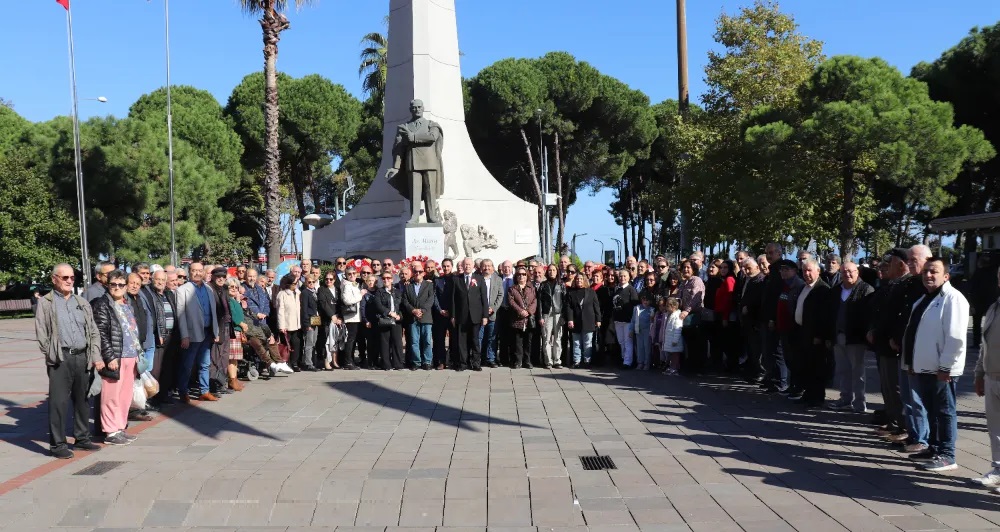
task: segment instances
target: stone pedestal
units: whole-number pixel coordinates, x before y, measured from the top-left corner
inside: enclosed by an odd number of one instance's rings
[[[409,208],[406,200],[383,178],[391,164],[391,150],[397,126],[410,118],[409,105],[412,99],[421,99],[425,105],[425,117],[441,125],[443,132],[443,152],[444,192],[437,202],[443,217],[444,241],[435,254],[426,254],[437,261],[446,256],[457,258],[468,256],[494,259],[521,259],[539,254],[539,211],[537,205],[523,201],[501,185],[483,165],[471,142],[465,122],[455,6],[455,0],[390,0],[388,61],[383,133],[383,157],[377,176],[363,199],[345,216],[326,227],[303,233],[303,253],[308,259],[331,260],[338,256],[366,255],[397,260],[410,255],[405,231]]]
[[[404,227],[404,257],[419,256],[424,256],[438,260],[442,255],[444,248],[445,237],[442,224],[415,224]]]

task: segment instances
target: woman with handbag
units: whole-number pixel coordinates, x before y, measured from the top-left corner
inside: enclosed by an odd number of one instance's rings
[[[391,369],[400,370],[404,368],[401,327],[399,323],[401,316],[400,310],[402,299],[400,291],[393,286],[392,279],[392,272],[388,271],[382,275],[383,287],[379,289],[368,303],[374,307],[375,322],[378,330],[382,369],[386,371]]]
[[[299,371],[297,364],[302,351],[302,338],[301,334],[302,324],[302,316],[300,304],[300,297],[295,278],[292,274],[287,274],[281,278],[276,302],[278,328],[288,352],[288,362],[293,371]]]
[[[594,291],[590,289],[589,282],[584,275],[575,275],[573,281],[574,287],[567,292],[563,308],[565,323],[572,337],[573,364],[571,368],[579,368],[581,363],[586,367],[590,364],[593,351],[593,340],[594,332],[600,328],[602,318],[598,300]]]
[[[337,343],[329,340],[330,335],[336,336],[334,330],[340,323],[338,304],[338,288],[336,273],[333,269],[322,275],[323,282],[315,294],[319,308],[319,331],[317,336],[322,345],[320,351],[323,355],[323,369],[327,371],[341,368],[338,360]]]
[[[132,400],[137,361],[142,349],[138,324],[133,308],[126,296],[127,276],[120,270],[115,270],[107,274],[107,294],[92,301],[94,320],[101,338],[101,355],[106,367],[99,371],[102,381],[100,412],[101,425],[105,433],[104,443],[110,445],[127,445],[137,438],[125,433],[129,409]]]
[[[350,370],[356,369],[354,361],[355,344],[358,338],[361,321],[361,312],[360,308],[363,295],[357,281],[357,269],[352,266],[347,268],[344,274],[344,279],[341,285],[340,298],[341,318],[343,326],[347,328],[346,341],[341,352],[341,367]]]
[[[534,321],[537,308],[536,294],[534,288],[527,283],[528,274],[525,268],[519,267],[514,276],[514,283],[508,290],[507,298],[511,309],[511,327],[513,331],[514,353],[513,369],[519,369],[523,366],[528,369],[532,369],[531,358],[531,326]]]

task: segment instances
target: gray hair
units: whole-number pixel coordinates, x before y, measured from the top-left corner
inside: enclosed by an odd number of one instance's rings
[[[60,263],[54,266],[51,273],[52,276],[56,276],[56,272],[64,268],[68,268],[71,272],[73,271],[73,267],[69,264],[64,262],[65,263]]]
[[[758,268],[759,266],[756,260],[751,257],[748,257],[741,262],[742,267],[747,268]]]
[[[132,269],[132,271],[137,271],[143,269],[150,269],[150,264],[146,262],[142,262],[135,264]]]
[[[237,278],[233,277],[228,277],[226,280],[225,284],[227,288],[230,287],[234,287],[239,288],[240,284],[240,282]]]
[[[105,267],[110,266],[114,267],[114,264],[108,261],[99,261],[95,267],[95,272],[94,270],[95,275],[101,272]]]
[[[838,262],[842,262],[840,256],[836,254],[831,253],[826,256],[826,260],[828,261],[832,260]]]
[[[927,246],[923,244],[919,244],[912,246],[909,250],[912,257],[920,256],[924,258],[929,258],[933,256],[932,250]]]
[[[804,270],[807,268],[814,267],[818,270],[821,269],[819,264],[814,258],[809,258],[802,261],[802,269]]]

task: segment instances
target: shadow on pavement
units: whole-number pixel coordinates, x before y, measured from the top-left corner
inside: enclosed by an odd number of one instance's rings
[[[327,382],[327,385],[336,390],[366,402],[413,415],[417,415],[434,422],[476,432],[482,432],[475,424],[486,424],[540,429],[544,428],[531,424],[497,418],[489,415],[466,412],[460,409],[406,394],[370,381],[348,381],[346,382]]]
[[[14,420],[14,425],[0,425],[0,440],[35,454],[49,455],[48,432],[48,399],[37,403],[24,405],[0,398],[0,406],[5,412],[2,416]],[[67,434],[71,438],[73,431],[71,419]]]

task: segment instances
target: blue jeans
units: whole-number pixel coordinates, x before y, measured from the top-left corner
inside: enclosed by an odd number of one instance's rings
[[[488,321],[486,326],[480,327],[479,341],[481,348],[481,353],[485,355],[487,362],[495,362],[497,346],[496,327],[495,329],[496,321]]]
[[[592,341],[594,332],[584,332],[580,333],[572,332],[573,360],[574,364],[578,364],[582,361],[586,363],[590,362],[593,350]]]
[[[926,412],[929,428],[929,447],[940,457],[955,460],[955,444],[957,436],[956,390],[958,378],[953,376],[950,382],[943,382],[939,381],[936,374],[918,374],[910,376],[910,387],[921,400],[926,408]]]
[[[155,346],[144,350],[144,357],[147,362],[147,366],[146,371],[152,372],[152,368],[154,367],[155,355],[156,348]]]
[[[425,324],[414,322],[409,325],[408,332],[408,338],[410,342],[410,350],[412,358],[412,362],[415,366],[430,365],[433,359],[431,346],[432,344],[432,324]]]
[[[903,404],[903,416],[906,422],[906,428],[910,441],[914,443],[928,444],[929,431],[927,413],[920,396],[915,390],[914,381],[915,376],[910,376],[907,370],[901,368],[899,382],[901,399]]]
[[[209,392],[209,370],[211,362],[211,350],[214,340],[211,334],[207,334],[202,342],[191,342],[188,348],[183,351],[177,376],[177,386],[180,396],[188,395],[188,385],[196,363],[198,371],[198,391],[199,395]]]
[[[767,334],[765,338],[765,353],[763,357],[767,365],[767,381],[781,390],[787,389],[789,385],[789,372],[785,358],[785,346],[787,345],[787,336],[775,331],[767,330]],[[786,338],[786,342],[781,341],[783,337]]]

